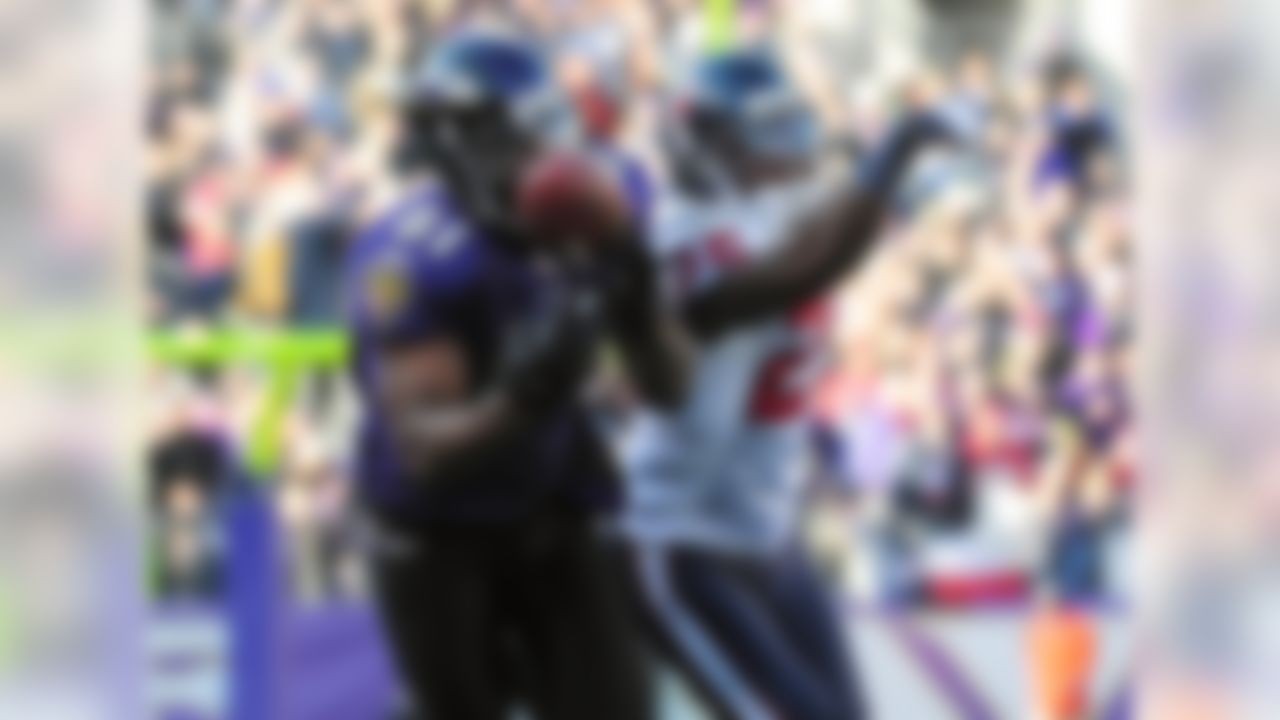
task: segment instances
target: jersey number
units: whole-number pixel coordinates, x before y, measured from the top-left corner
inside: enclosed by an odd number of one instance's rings
[[[768,423],[781,422],[794,418],[805,409],[807,398],[802,388],[805,384],[799,376],[805,371],[807,355],[804,348],[795,347],[784,350],[766,360],[759,373],[749,406],[749,413],[752,421]]]
[[[812,380],[816,372],[815,363],[821,355],[816,350],[829,323],[830,313],[826,302],[819,300],[810,303],[791,313],[789,323],[796,335],[795,343],[781,349],[762,363],[747,406],[750,420],[761,423],[776,423],[796,418],[807,408]],[[725,228],[708,234],[704,239],[676,256],[675,265],[679,284],[686,292],[698,285],[703,278],[721,273],[741,263],[747,256],[736,235]]]
[[[820,300],[805,306],[791,315],[790,324],[797,335],[795,344],[780,350],[762,363],[748,407],[751,419],[756,422],[773,423],[794,419],[806,410],[817,369],[816,364],[821,357],[818,347],[829,323],[830,313],[826,303]]]

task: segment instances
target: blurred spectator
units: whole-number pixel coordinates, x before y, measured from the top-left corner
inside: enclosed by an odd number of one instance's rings
[[[188,475],[171,479],[166,484],[154,531],[157,535],[156,581],[159,594],[166,599],[211,599],[219,597],[223,587],[223,569],[216,519],[210,507],[210,499],[198,481]]]
[[[303,603],[362,597],[366,590],[361,561],[356,505],[351,495],[350,478],[344,475],[346,464],[339,453],[346,445],[333,437],[342,429],[332,424],[341,420],[342,400],[329,390],[335,379],[321,374],[313,378],[297,410],[290,418],[286,456],[280,469],[276,500],[279,515],[287,537],[291,583],[294,597]]]
[[[213,599],[219,597],[223,589],[224,556],[217,505],[218,499],[228,480],[225,453],[218,440],[193,428],[177,431],[156,441],[151,458],[151,492],[153,496],[152,541],[156,589],[160,596],[169,599]]]

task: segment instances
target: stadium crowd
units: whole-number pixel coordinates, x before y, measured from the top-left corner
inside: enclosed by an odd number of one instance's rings
[[[971,131],[975,146],[961,156],[937,158],[921,168],[880,251],[840,290],[829,375],[814,403],[816,498],[813,539],[856,594],[876,601],[953,605],[1026,596],[1040,590],[1087,600],[1113,596],[1105,549],[1126,523],[1135,472],[1129,377],[1134,328],[1133,258],[1121,134],[1100,69],[1062,56],[1033,66],[997,64],[974,52],[943,70],[922,65],[890,82],[865,83],[841,42],[856,46],[855,30],[807,23],[798,3],[743,1],[739,34],[772,31],[808,89],[831,137],[832,158],[855,150],[906,104],[928,102],[943,108]],[[474,15],[495,12],[494,3],[436,0],[155,0],[147,174],[151,319],[156,328],[324,328],[337,324],[344,244],[387,190],[387,163],[394,140],[393,95],[398,74],[440,33]],[[505,11],[556,48],[562,78],[597,141],[621,145],[660,172],[655,142],[666,63],[702,36],[703,3],[680,0],[511,3]],[[197,529],[219,491],[198,445],[243,445],[267,387],[262,370],[229,367],[192,374],[157,367],[153,380],[158,411],[153,436],[158,588],[168,596],[216,591],[217,532]],[[295,589],[313,600],[362,592],[344,470],[344,435],[352,410],[332,370],[316,376],[285,415],[285,446],[274,500],[290,540]]]

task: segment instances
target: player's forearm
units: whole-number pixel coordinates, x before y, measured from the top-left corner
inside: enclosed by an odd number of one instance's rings
[[[887,202],[884,193],[864,191],[851,186],[817,211],[815,215],[799,226],[793,240],[783,243],[779,251],[728,275],[719,282],[694,295],[686,302],[684,313],[689,326],[696,336],[703,338],[714,336],[732,328],[783,313],[825,292],[867,256],[886,214]]]
[[[799,225],[777,252],[737,271],[690,299],[685,312],[691,328],[700,337],[713,336],[738,324],[754,322],[786,311],[826,290],[868,254],[900,184],[914,158],[925,147],[950,140],[950,132],[933,115],[921,114],[909,117],[895,127],[861,167],[856,180],[851,178],[845,188]]]
[[[632,332],[619,333],[618,341],[628,375],[638,392],[647,403],[662,408],[671,408],[682,402],[686,394],[692,367],[692,350],[691,339],[674,316],[656,312]]]
[[[412,476],[429,485],[460,481],[484,472],[494,460],[501,457],[531,426],[534,416],[515,402],[508,393],[496,390],[472,402],[455,408],[434,408],[403,411],[393,419],[398,455]]]
[[[692,341],[676,308],[667,302],[660,290],[655,263],[648,255],[640,226],[630,225],[605,246],[612,251],[602,259],[606,270],[606,315],[610,331],[621,353],[624,367],[633,386],[646,403],[662,408],[671,408],[684,400],[692,359]]]

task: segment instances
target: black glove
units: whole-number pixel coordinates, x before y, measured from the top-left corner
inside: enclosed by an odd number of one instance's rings
[[[643,332],[648,327],[659,302],[658,272],[654,260],[650,257],[638,232],[633,231],[630,236],[615,239],[601,259],[600,270],[606,319],[613,330],[623,335],[635,335]]]
[[[958,135],[942,116],[935,112],[927,111],[917,111],[903,118],[892,127],[886,137],[872,152],[870,156],[860,168],[861,186],[888,197],[894,194],[907,169],[920,152],[926,149],[950,144],[958,140]]]
[[[530,321],[518,327],[507,339],[502,378],[512,397],[520,407],[534,413],[544,413],[560,408],[573,400],[589,370],[595,345],[598,312],[591,298],[583,293],[574,294],[569,287],[563,287]]]

